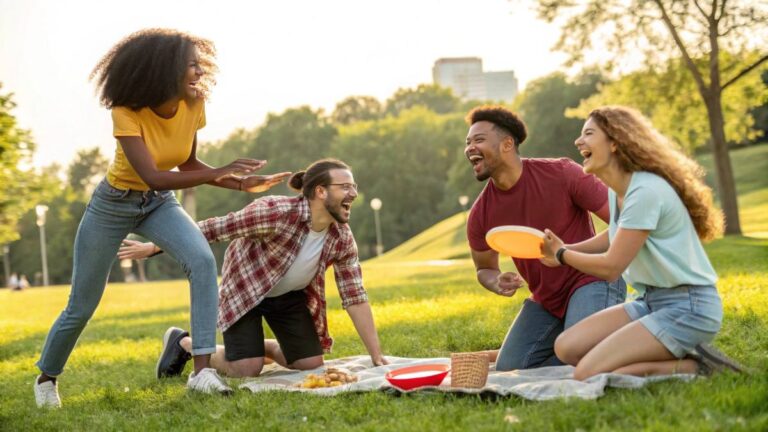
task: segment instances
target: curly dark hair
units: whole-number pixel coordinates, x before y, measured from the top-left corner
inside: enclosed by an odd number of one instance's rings
[[[494,124],[496,131],[512,137],[517,148],[527,137],[527,129],[522,119],[516,114],[504,107],[496,105],[483,105],[473,109],[467,114],[466,119],[467,123],[471,125],[481,121],[487,121]]]
[[[295,172],[288,181],[288,185],[293,189],[302,193],[306,198],[310,199],[314,198],[316,186],[326,186],[331,182],[330,171],[334,169],[340,169],[351,170],[347,164],[337,159],[327,158],[312,163],[306,170]]]
[[[196,48],[199,56],[199,65],[205,72],[196,86],[202,97],[206,97],[210,89],[215,83],[214,76],[218,69],[215,62],[215,47],[211,41],[171,29],[154,28],[141,30],[126,37],[112,47],[108,53],[100,60],[91,73],[89,79],[94,80],[101,104],[107,108],[122,106],[136,110],[145,107],[157,106],[179,95],[181,90],[182,81],[187,71],[189,58],[192,48]]]

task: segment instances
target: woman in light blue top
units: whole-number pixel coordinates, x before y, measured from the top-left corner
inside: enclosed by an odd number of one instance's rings
[[[615,280],[621,275],[641,294],[637,300],[596,313],[562,333],[555,343],[555,352],[562,361],[575,366],[574,378],[582,380],[600,373],[610,372],[642,376],[675,373],[697,373],[698,364],[687,356],[700,344],[712,340],[721,327],[723,313],[721,301],[715,286],[717,276],[701,244],[701,240],[711,240],[722,232],[723,220],[721,212],[712,206],[712,190],[702,182],[702,169],[697,163],[677,150],[637,111],[623,107],[603,107],[591,113],[575,143],[584,159],[584,171],[596,175],[609,187],[610,222],[609,229],[584,242],[566,245],[551,231],[545,231],[542,262],[550,266],[567,265],[606,280]]]

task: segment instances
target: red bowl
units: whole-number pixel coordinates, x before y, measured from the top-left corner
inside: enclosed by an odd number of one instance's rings
[[[410,390],[418,387],[427,386],[438,386],[448,374],[451,366],[442,364],[426,364],[424,365],[412,366],[394,370],[387,373],[384,377],[394,386],[403,390]]]

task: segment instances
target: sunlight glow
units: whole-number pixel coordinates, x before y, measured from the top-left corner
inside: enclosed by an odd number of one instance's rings
[[[77,0],[58,2],[39,0],[0,0],[0,59],[0,79],[3,93],[12,92],[18,105],[14,112],[21,126],[30,129],[37,144],[35,162],[39,167],[55,161],[66,164],[79,149],[97,146],[110,158],[114,151],[109,114],[99,106],[87,77],[99,58],[122,37],[145,27],[172,27],[212,39],[217,46],[220,71],[208,108],[208,126],[199,132],[201,142],[223,140],[237,128],[253,129],[262,123],[267,113],[301,105],[332,111],[336,103],[350,95],[371,95],[383,101],[400,88],[431,82],[431,67],[441,57],[477,56],[483,59],[485,70],[514,70],[521,86],[559,67],[564,57],[549,51],[559,33],[556,27],[537,20],[526,2],[501,0],[453,1],[428,0],[418,1],[361,2],[352,0],[261,2],[241,2],[165,1],[135,0],[128,8],[124,3]]]

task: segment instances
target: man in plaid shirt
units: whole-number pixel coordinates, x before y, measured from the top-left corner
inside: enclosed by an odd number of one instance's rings
[[[303,193],[295,197],[269,196],[257,199],[239,211],[200,222],[199,227],[209,241],[232,241],[225,253],[220,291],[218,324],[224,335],[224,347],[219,347],[212,358],[212,367],[231,377],[258,376],[267,358],[289,368],[305,370],[320,367],[323,363],[323,354],[329,352],[333,341],[328,332],[326,315],[325,274],[328,266],[332,264],[343,307],[350,316],[375,366],[387,363],[381,351],[371,311],[363,285],[356,244],[348,223],[352,203],[358,194],[350,167],[336,159],[325,159],[314,163],[305,171],[294,173],[289,182],[291,187]],[[187,332],[171,326],[164,336],[162,353],[157,366],[157,377],[180,375],[188,358],[192,343]],[[160,251],[154,244],[126,241],[119,254],[120,258],[140,259]],[[266,320],[278,340],[264,340],[262,317]]]

